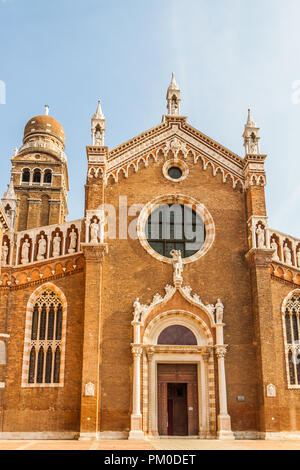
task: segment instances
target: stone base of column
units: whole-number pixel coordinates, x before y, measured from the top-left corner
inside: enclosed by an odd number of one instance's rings
[[[218,427],[218,431],[217,433],[218,439],[222,439],[235,440],[234,435],[232,431],[231,430],[231,420],[229,415],[219,415],[217,419]]]
[[[142,430],[142,415],[131,415],[131,428],[128,439],[131,440],[142,440],[146,437],[144,437],[144,433]]]
[[[128,437],[128,440],[145,440],[145,436],[143,431],[140,430],[138,431],[131,430]]]
[[[88,433],[81,432],[79,436],[78,440],[83,441],[87,441],[92,440],[97,438],[97,434],[96,432],[92,432]]]

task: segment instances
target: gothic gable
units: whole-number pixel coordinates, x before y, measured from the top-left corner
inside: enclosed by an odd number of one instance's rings
[[[121,173],[127,179],[131,166],[136,173],[140,169],[148,166],[151,161],[165,160],[169,157],[184,160],[189,158],[194,164],[201,163],[205,171],[211,165],[214,177],[220,171],[223,176],[223,182],[230,178],[234,187],[239,183],[243,188],[245,181],[243,169],[244,165],[243,159],[186,123],[186,119],[182,117],[174,117],[164,116],[163,123],[143,133],[109,152],[106,170],[106,182],[112,181],[117,182]]]

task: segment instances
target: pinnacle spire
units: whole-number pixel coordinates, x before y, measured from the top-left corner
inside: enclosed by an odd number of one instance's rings
[[[248,110],[248,114],[247,121],[245,125],[244,133],[243,134],[245,151],[246,155],[249,154],[251,155],[260,153],[259,140],[260,140],[259,133],[259,128],[253,118],[250,108]]]
[[[45,115],[49,115],[49,105],[45,105]]]
[[[98,99],[98,103],[96,111],[92,118],[91,122],[92,144],[94,146],[103,146],[104,144],[105,133],[106,125],[106,121],[101,106],[101,101],[102,100]]]
[[[179,90],[179,87],[177,83],[176,84],[175,76],[174,72],[172,72],[172,76],[170,86],[169,84],[169,89],[175,90]]]
[[[93,119],[105,119],[104,115],[102,111],[101,105],[101,101],[99,98],[98,101],[97,109],[93,117]]]
[[[175,75],[173,71],[172,74],[171,82],[168,88],[166,97],[167,101],[168,116],[169,115],[180,115],[180,89],[177,83],[176,84]]]
[[[252,116],[251,110],[249,107],[248,112],[248,117],[246,125],[250,127],[257,127],[257,126]]]
[[[17,197],[14,189],[13,178],[11,174],[11,176],[10,182],[7,189],[7,190],[4,194],[2,200],[2,205],[4,208],[7,217],[9,222],[10,230],[14,230],[15,221],[17,210]]]
[[[9,182],[8,188],[4,195],[4,198],[7,199],[13,200],[17,200],[17,197],[14,190],[13,179],[12,175],[11,174],[10,184]]]

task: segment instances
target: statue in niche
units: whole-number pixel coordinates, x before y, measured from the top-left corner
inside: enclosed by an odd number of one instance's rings
[[[175,96],[173,96],[171,102],[171,114],[173,115],[177,115],[179,111],[177,99]]]
[[[170,254],[172,258],[172,262],[173,266],[174,274],[173,273],[174,284],[181,284],[183,280],[182,274],[183,270],[183,264],[180,250],[171,250]]]
[[[29,254],[30,244],[28,239],[25,239],[22,246],[21,257],[21,262],[22,264],[26,264],[29,263]]]
[[[46,251],[46,241],[43,234],[41,237],[38,243],[38,247],[37,260],[41,260],[45,259]]]
[[[69,235],[70,239],[70,243],[68,251],[69,254],[74,253],[76,249],[77,241],[77,235],[73,227],[72,230]]]
[[[93,218],[92,221],[91,225],[90,223],[91,236],[90,243],[97,243],[99,242],[98,238],[99,230],[99,223],[98,223],[96,218]]]
[[[265,236],[264,232],[265,232],[263,228],[262,228],[259,224],[256,230],[257,238],[257,247],[260,248],[265,248]]]
[[[223,320],[224,306],[220,299],[218,299],[216,305],[215,304],[216,319],[216,323],[219,324],[223,323]]]
[[[59,235],[59,233],[56,233],[56,235],[53,240],[53,257],[55,257],[60,256],[61,238]]]
[[[299,269],[300,267],[300,248],[297,253],[297,262]]]
[[[99,127],[96,128],[95,137],[95,145],[97,146],[101,146],[102,144],[102,136],[101,131]]]
[[[284,243],[284,249],[283,247],[284,257],[285,263],[289,265],[292,265],[291,251],[290,248],[289,248],[287,243]]]
[[[273,256],[273,260],[275,261],[279,261],[278,252],[278,246],[275,240],[276,239],[272,239],[271,246],[271,248],[275,250]]]
[[[7,242],[5,241],[2,247],[2,251],[1,262],[2,266],[4,266],[8,264],[8,255],[9,249],[7,245]]]
[[[250,144],[249,146],[250,154],[257,154],[257,145],[256,138],[253,132],[250,137]]]

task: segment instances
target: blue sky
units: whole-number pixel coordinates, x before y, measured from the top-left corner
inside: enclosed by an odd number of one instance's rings
[[[100,97],[107,121],[106,144],[111,148],[158,124],[166,110],[165,94],[173,70],[182,91],[182,114],[187,115],[189,123],[240,155],[244,155],[242,135],[248,107],[252,109],[254,118],[261,128],[261,150],[268,155],[266,166],[268,182],[266,193],[270,227],[300,238],[300,184],[299,180],[300,144],[300,105],[292,101],[293,83],[300,78],[300,0],[147,0],[0,0],[0,79],[6,83],[6,105],[0,105],[0,156],[1,160],[0,191],[2,196],[9,181],[10,157],[15,146],[20,147],[25,124],[32,116],[43,113],[45,104],[50,104],[50,114],[61,122],[65,130],[70,181],[69,206],[69,220],[82,217],[83,213],[86,164],[85,146],[90,144],[90,120]]]

